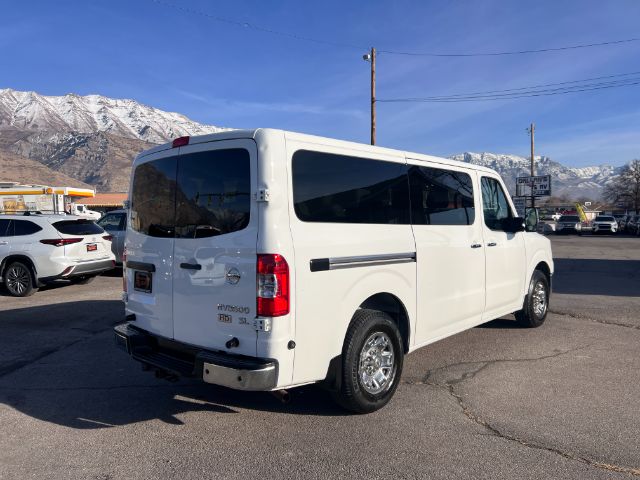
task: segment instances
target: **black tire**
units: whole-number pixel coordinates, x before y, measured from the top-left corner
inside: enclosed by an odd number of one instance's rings
[[[3,280],[5,289],[11,296],[18,297],[26,297],[32,295],[37,289],[34,284],[34,280],[32,270],[28,264],[18,261],[8,264],[3,274]]]
[[[85,285],[91,283],[96,277],[95,275],[91,275],[89,276],[85,276],[77,277],[72,280],[72,283],[80,285]]]
[[[535,328],[541,326],[545,321],[548,311],[550,293],[548,280],[545,274],[539,270],[535,270],[532,276],[522,310],[515,312],[516,321],[522,326],[528,328]],[[541,309],[541,302],[540,293],[544,302]]]
[[[399,383],[402,371],[404,353],[402,338],[397,326],[390,316],[385,313],[376,310],[360,309],[355,313],[345,338],[342,354],[342,363],[340,388],[333,393],[335,400],[346,409],[358,413],[368,413],[378,410],[387,404],[394,394]],[[369,370],[382,372],[386,370],[386,381],[381,383],[373,381],[373,375],[366,375]],[[382,358],[388,358],[391,353],[391,365],[388,369],[381,365]],[[366,356],[365,347],[368,343],[371,347],[368,352],[377,352]],[[378,342],[378,348],[374,348],[370,342]],[[365,378],[372,379],[369,385],[365,382]]]

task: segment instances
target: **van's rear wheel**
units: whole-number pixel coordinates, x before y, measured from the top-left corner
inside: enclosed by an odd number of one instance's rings
[[[333,394],[337,401],[346,409],[359,413],[368,413],[380,409],[389,402],[399,384],[403,363],[402,339],[399,330],[389,315],[376,310],[360,309],[355,313],[345,339],[342,355],[342,375],[340,389]]]
[[[11,296],[18,297],[24,297],[32,295],[36,291],[31,270],[27,264],[17,261],[8,265],[5,270],[3,277],[4,284],[7,291]]]
[[[515,313],[516,320],[523,327],[533,328],[541,326],[545,321],[548,311],[548,306],[550,293],[549,288],[549,283],[545,274],[539,270],[535,270],[532,276],[523,309]]]

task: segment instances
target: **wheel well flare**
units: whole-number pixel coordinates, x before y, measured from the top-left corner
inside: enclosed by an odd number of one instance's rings
[[[382,292],[374,295],[368,298],[361,304],[359,308],[376,310],[385,312],[395,321],[402,336],[404,350],[406,354],[409,350],[410,328],[410,321],[405,307],[401,300],[394,295],[386,292]]]

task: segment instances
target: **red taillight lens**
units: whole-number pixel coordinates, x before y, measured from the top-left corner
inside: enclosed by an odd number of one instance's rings
[[[179,137],[173,140],[172,144],[172,148],[175,148],[188,145],[190,140],[190,136],[182,136],[184,137]]]
[[[51,245],[58,247],[83,241],[83,239],[81,238],[59,238],[57,239],[46,239],[40,240],[41,243]]]
[[[257,316],[263,316],[274,317],[288,314],[290,310],[289,289],[289,269],[286,260],[280,254],[259,254],[257,258]]]
[[[105,235],[102,237],[104,240],[111,241],[113,240],[113,236],[111,235]]]

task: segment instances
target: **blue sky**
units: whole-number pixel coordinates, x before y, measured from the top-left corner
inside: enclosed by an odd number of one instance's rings
[[[385,50],[442,52],[446,53],[506,51],[573,45],[640,37],[640,2],[635,0],[597,1],[433,0],[429,1],[301,2],[166,0],[207,13],[284,32],[358,46],[362,49],[297,41],[187,13],[147,0],[81,0],[60,2],[22,0],[5,6],[0,22],[0,86],[52,95],[97,93],[116,98],[130,98],[168,111],[176,111],[203,123],[240,128],[275,127],[363,142],[369,141],[369,65],[361,59],[367,45]],[[640,85],[550,97],[449,104],[417,103],[378,103],[378,145],[446,156],[465,151],[528,154],[528,139],[525,129],[532,120],[536,123],[537,152],[574,167],[605,163],[619,165],[640,156]],[[553,53],[495,57],[453,58],[410,57],[381,54],[378,58],[378,98],[418,97],[512,88],[640,71],[640,41],[623,44]]]

